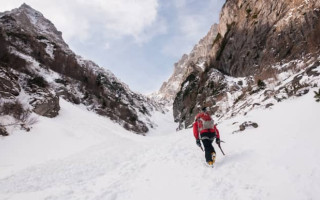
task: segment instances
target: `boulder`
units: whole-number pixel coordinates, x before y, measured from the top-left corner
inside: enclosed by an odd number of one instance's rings
[[[0,135],[3,136],[8,136],[9,135],[5,127],[0,125]]]
[[[264,107],[267,108],[268,108],[274,105],[273,103],[269,103]]]
[[[34,112],[42,116],[52,118],[57,116],[60,109],[59,100],[59,96],[58,96],[54,94],[50,93],[46,95],[41,99],[34,99],[31,103],[33,106],[34,107],[33,112]]]
[[[82,103],[81,102],[80,98],[75,95],[71,92],[67,91],[67,88],[63,87],[62,87],[58,89],[57,94],[57,95],[70,102],[78,105],[78,104]]]
[[[239,126],[239,130],[242,131],[244,131],[247,127],[251,127],[256,128],[258,127],[258,124],[254,122],[248,121],[247,123],[247,121],[243,123]]]

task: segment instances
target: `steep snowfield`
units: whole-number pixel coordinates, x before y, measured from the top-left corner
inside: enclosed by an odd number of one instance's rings
[[[185,200],[240,199],[288,199],[292,200],[313,199],[319,199],[320,183],[320,145],[319,124],[320,104],[315,102],[312,91],[308,95],[277,104],[271,109],[261,109],[253,111],[244,116],[240,116],[218,124],[222,140],[227,141],[221,145],[227,156],[222,155],[219,149],[215,146],[218,158],[214,169],[205,166],[203,153],[195,144],[191,129],[175,132],[176,124],[172,123],[172,112],[165,115],[156,113],[153,118],[160,124],[158,128],[145,137],[130,133],[107,119],[89,112],[82,108],[61,100],[61,114],[55,119],[39,118],[39,123],[28,133],[17,131],[12,136],[0,139],[0,199],[18,200],[23,199],[69,200],[78,199],[109,200],[132,200],[181,199]],[[243,132],[233,133],[243,121],[256,121],[260,126],[255,129],[248,129]]]

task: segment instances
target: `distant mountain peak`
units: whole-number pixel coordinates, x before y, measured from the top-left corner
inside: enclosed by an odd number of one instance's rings
[[[32,7],[25,3],[24,3],[18,8],[21,9],[34,9]]]
[[[183,82],[192,72],[197,71],[203,71],[206,66],[206,62],[208,55],[208,50],[213,44],[215,36],[216,37],[218,30],[218,24],[214,23],[211,27],[209,31],[206,36],[205,36],[195,45],[190,53],[182,55],[182,56],[178,62],[174,64],[174,72],[167,81],[163,83],[159,91],[153,95],[158,99],[165,100],[172,103],[180,89]]]
[[[64,41],[62,37],[62,32],[58,31],[54,24],[49,20],[40,12],[36,10],[24,2],[19,8],[13,9],[14,10],[4,12],[3,15],[5,15],[13,17],[17,22],[17,27],[15,28],[18,28],[22,30],[26,30],[28,32],[32,32],[34,35],[39,36],[39,35],[44,36],[50,41],[53,42],[66,49],[68,48],[68,46]]]
[[[36,10],[27,4],[25,3],[24,3],[18,8],[11,11],[14,12],[18,11],[18,13],[21,13],[22,12],[27,15],[37,17],[42,17],[44,18],[43,14],[40,12]]]
[[[150,118],[152,112],[157,111],[164,112],[162,105],[140,94],[132,92],[128,86],[116,78],[113,73],[108,70],[102,68],[93,62],[82,58],[74,53],[63,40],[61,32],[57,30],[54,24],[43,15],[26,4],[23,4],[18,8],[0,14],[0,99],[5,98],[9,101],[21,100],[25,102],[23,106],[40,115],[48,117],[54,117],[58,115],[60,108],[59,99],[60,97],[75,104],[81,104],[98,114],[108,117],[121,125],[126,129],[138,133],[143,134],[157,125]],[[28,109],[24,113],[30,113]],[[7,115],[13,115],[11,112]]]

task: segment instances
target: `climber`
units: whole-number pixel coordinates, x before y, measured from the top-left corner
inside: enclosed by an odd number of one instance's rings
[[[212,144],[213,141],[216,137],[216,142],[219,146],[220,144],[220,137],[219,132],[213,120],[208,112],[208,108],[207,107],[203,107],[201,112],[195,117],[195,121],[193,125],[193,130],[194,136],[196,140],[196,144],[202,149],[201,142],[199,141],[202,141],[205,150],[205,157],[206,161],[209,166],[213,166],[214,162],[215,162],[216,154],[215,150]]]

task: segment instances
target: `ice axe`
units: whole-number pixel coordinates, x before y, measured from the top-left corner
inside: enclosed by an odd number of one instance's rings
[[[203,148],[201,144],[201,141],[199,144],[201,145],[197,145],[201,148],[201,150],[204,152]],[[200,133],[199,131],[198,134],[198,138],[201,138]]]
[[[223,142],[225,141],[220,141],[218,144],[218,146],[220,149],[223,155],[225,156],[225,154],[222,149],[220,143],[221,142],[225,143]]]
[[[200,147],[202,151],[204,151],[202,146],[200,142],[200,145],[198,145],[198,144],[196,145]]]
[[[198,146],[200,147],[203,152],[204,152],[202,145]]]

